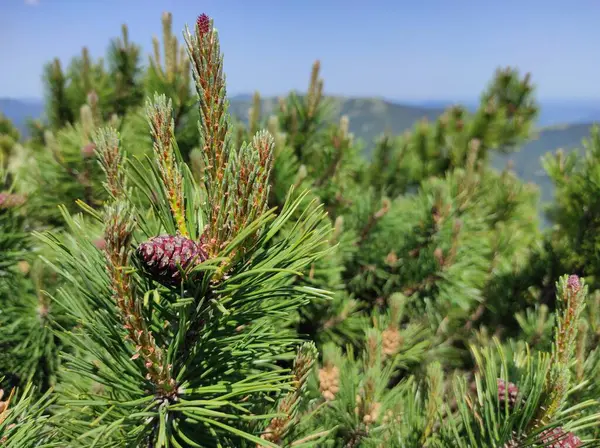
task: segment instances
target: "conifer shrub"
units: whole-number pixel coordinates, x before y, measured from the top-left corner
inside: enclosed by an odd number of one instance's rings
[[[600,298],[594,225],[598,132],[593,131],[584,156],[547,156],[544,165],[557,187],[550,231],[539,230],[537,189],[520,181],[509,167],[499,172],[489,165],[494,153],[516,151],[531,135],[538,110],[530,77],[508,67],[496,71],[475,112],[455,105],[435,120],[422,120],[400,136],[383,135],[375,142],[364,142],[353,135],[351,118],[336,115],[336,100],[326,95],[318,61],[313,65],[306,94],[292,93],[274,103],[255,93],[247,118],[231,116],[218,31],[207,14],[199,16],[180,44],[172,31],[172,15],[164,13],[162,41],[155,37],[148,65],[142,66],[139,46],[130,42],[126,25],[110,46],[105,60],[92,61],[86,48],[63,69],[57,59],[45,67],[47,121],[31,122],[31,138],[23,143],[8,120],[0,120],[0,146],[7,175],[0,190],[0,445],[11,447],[303,447],[494,448],[599,446]]]

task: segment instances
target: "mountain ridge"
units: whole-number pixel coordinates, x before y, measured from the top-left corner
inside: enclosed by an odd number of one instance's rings
[[[385,132],[397,135],[411,128],[418,121],[422,119],[435,120],[444,110],[444,106],[461,103],[424,102],[431,105],[436,104],[441,107],[428,107],[424,105],[401,103],[385,98],[371,98],[344,96],[328,96],[332,109],[332,116],[336,121],[343,115],[347,115],[350,121],[350,131],[365,143],[365,152],[367,157],[372,149],[375,138]],[[590,103],[589,110],[578,113],[577,116],[586,117],[588,113],[592,118],[581,122],[557,121],[547,126],[541,126],[537,131],[537,135],[520,148],[518,152],[505,155],[496,154],[492,161],[493,166],[500,170],[511,160],[513,168],[522,180],[539,185],[542,203],[550,201],[553,195],[553,186],[543,171],[540,160],[543,155],[561,148],[567,151],[580,149],[582,139],[588,136],[593,122],[600,121],[600,105],[598,105],[598,116],[593,111],[594,103]],[[10,118],[24,135],[26,132],[26,121],[28,117],[37,118],[43,114],[43,100],[10,98],[0,98],[0,111]],[[238,94],[230,97],[230,110],[232,114],[243,121],[247,121],[249,109],[252,105],[252,94]],[[261,108],[264,116],[272,113],[278,105],[278,99],[273,97],[262,98]],[[572,116],[570,110],[565,112],[564,117]],[[465,104],[467,108],[476,106],[473,104]]]

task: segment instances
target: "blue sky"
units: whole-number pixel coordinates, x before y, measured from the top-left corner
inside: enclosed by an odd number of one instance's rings
[[[65,63],[86,44],[95,58],[104,55],[110,38],[120,34],[120,25],[127,22],[132,40],[142,45],[145,55],[151,50],[151,36],[161,34],[160,15],[165,10],[174,14],[174,30],[178,33],[200,13],[205,12],[214,18],[220,33],[230,94],[259,91],[264,95],[282,94],[292,89],[305,90],[312,61],[320,58],[326,93],[359,96],[380,96],[397,99],[414,100],[442,99],[463,100],[476,97],[499,65],[512,65],[531,72],[541,99],[600,98],[600,0],[403,0],[252,0],[209,0],[195,1],[173,0],[0,0],[0,97],[42,97],[42,64],[57,56]]]

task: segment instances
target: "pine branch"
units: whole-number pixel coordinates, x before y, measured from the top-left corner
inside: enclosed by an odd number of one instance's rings
[[[223,63],[218,36],[212,22],[205,14],[198,18],[194,37],[187,29],[186,40],[199,100],[201,145],[204,157],[204,186],[207,193],[206,198],[208,221],[206,232],[208,251],[213,256],[220,252],[240,230],[262,215],[266,210],[269,193],[269,180],[272,162],[273,138],[265,131],[259,131],[254,137],[251,145],[244,144],[239,148],[233,150],[230,132],[231,125],[226,96],[225,79],[223,73]]]
[[[261,438],[280,445],[294,423],[297,416],[297,409],[300,403],[301,398],[305,391],[306,383],[309,374],[317,357],[317,350],[313,343],[305,343],[299,349],[295,359],[292,371],[293,379],[292,390],[285,395],[279,402],[277,406],[277,413],[282,417],[277,417],[271,420],[264,432]],[[256,448],[262,448],[259,444]]]
[[[166,363],[166,354],[163,348],[158,347],[152,333],[147,327],[141,312],[139,301],[135,299],[134,287],[130,271],[131,270],[129,249],[131,242],[135,221],[127,205],[123,203],[117,202],[106,210],[106,221],[104,237],[106,244],[105,252],[107,261],[107,267],[111,281],[114,300],[121,313],[124,328],[127,330],[129,338],[136,347],[136,352],[132,359],[136,359],[141,355],[147,369],[147,379],[153,382],[158,392],[162,395],[167,397],[173,394],[175,390],[175,383],[170,374],[170,367]]]
[[[119,135],[113,128],[105,128],[100,130],[94,135],[94,140],[100,164],[105,174],[105,180],[104,185],[107,191],[115,198],[119,198],[126,190],[125,165],[125,155],[120,149]]]
[[[187,228],[185,219],[186,215],[184,197],[183,177],[175,157],[175,151],[173,147],[174,141],[174,121],[172,117],[172,105],[171,100],[167,100],[164,95],[156,95],[153,101],[148,100],[146,107],[147,114],[151,130],[151,134],[154,142],[153,146],[156,160],[161,174],[166,195],[167,195],[173,216],[180,234],[185,237],[189,237],[189,232]]]
[[[255,92],[253,96],[252,106],[249,111],[249,124],[248,128],[251,135],[255,135],[259,130],[260,123],[261,117],[261,98],[259,92]]]
[[[557,303],[558,307],[557,320],[552,356],[552,366],[547,375],[544,390],[544,400],[540,406],[540,410],[533,423],[534,426],[545,425],[551,421],[564,404],[570,386],[571,376],[571,365],[575,352],[581,312],[584,310],[588,287],[575,275],[562,277],[557,284]]]
[[[391,206],[391,201],[385,197],[382,201],[382,207],[374,213],[370,215],[367,222],[364,226],[360,233],[360,238],[358,244],[359,245],[366,240],[369,234],[375,225],[381,218],[387,214]]]
[[[166,366],[166,355],[163,349],[157,346],[151,331],[147,327],[142,315],[139,301],[135,297],[134,288],[131,272],[130,248],[135,224],[134,216],[131,209],[123,200],[127,192],[127,185],[122,170],[123,157],[119,147],[118,136],[114,130],[108,129],[98,134],[98,144],[102,166],[107,175],[107,187],[116,200],[113,204],[106,206],[104,236],[106,261],[115,303],[120,311],[124,328],[127,330],[129,338],[135,345],[136,351],[132,359],[143,358],[148,372],[147,379],[151,380],[161,395],[168,396],[174,393],[175,383],[170,374],[170,366]],[[170,146],[159,153],[164,155],[165,159],[170,161],[166,152],[170,151]],[[164,175],[167,171],[163,168],[163,179],[167,185]],[[157,103],[158,109],[165,104]]]

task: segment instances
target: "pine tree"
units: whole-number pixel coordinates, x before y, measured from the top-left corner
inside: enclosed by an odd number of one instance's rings
[[[345,355],[337,347],[329,346],[325,349],[322,367],[309,383],[315,396],[304,410],[296,437],[307,431],[322,430],[323,439],[315,446],[430,447],[542,447],[551,441],[556,444],[569,442],[575,446],[599,446],[593,437],[599,410],[597,400],[588,398],[571,404],[568,397],[579,389],[569,369],[576,354],[577,337],[588,288],[577,276],[563,276],[557,284],[559,312],[556,319],[554,339],[551,352],[535,351],[526,345],[512,354],[496,339],[493,346],[485,348],[471,347],[477,370],[470,385],[461,371],[448,378],[439,362],[430,363],[423,374],[411,375],[398,382],[392,382],[395,368],[409,360],[418,361],[418,352],[402,351],[403,338],[390,337],[389,326],[383,331],[372,328],[366,331],[367,346],[359,357],[351,350]]]
[[[401,136],[381,135],[369,156],[369,144],[354,137],[349,117],[336,115],[335,100],[326,96],[318,60],[313,66],[307,90],[272,102],[255,93],[247,118],[230,116],[218,33],[207,16],[201,15],[181,46],[172,32],[172,16],[164,13],[162,45],[156,37],[147,68],[140,67],[139,47],[130,41],[124,25],[121,38],[112,41],[106,59],[92,60],[86,48],[63,69],[57,60],[46,68],[48,123],[31,123],[32,138],[23,144],[8,121],[0,121],[0,143],[8,175],[0,193],[0,370],[4,395],[0,399],[0,439],[9,446],[120,447],[124,446],[323,447],[487,447],[598,446],[600,295],[597,283],[594,191],[600,131],[593,131],[584,156],[546,156],[544,165],[558,190],[549,215],[555,226],[544,234],[538,229],[538,191],[519,180],[509,167],[499,172],[490,167],[495,152],[510,153],[532,136],[537,109],[530,77],[510,68],[497,71],[473,113],[454,105],[437,119],[420,121]]]
[[[107,57],[109,75],[114,84],[111,86],[111,90],[107,97],[108,109],[111,114],[115,114],[120,117],[124,116],[128,112],[137,107],[141,106],[143,99],[143,91],[140,79],[141,72],[140,61],[140,47],[130,42],[128,35],[128,29],[126,25],[122,25],[122,34],[121,38],[114,39],[110,45]]]
[[[28,149],[30,156],[19,168],[23,181],[20,185],[20,190],[31,198],[29,216],[45,224],[59,225],[61,221],[61,213],[58,206],[64,204],[72,211],[78,210],[77,201],[81,201],[91,207],[99,207],[105,197],[101,183],[102,172],[97,163],[95,145],[92,140],[92,134],[101,124],[94,116],[94,102],[81,107],[79,120],[74,125],[70,124],[56,132],[46,130],[44,136],[45,146],[38,150]]]
[[[140,47],[129,42],[127,25],[122,25],[121,37],[111,40],[105,62],[104,58],[93,60],[87,47],[82,47],[81,56],[72,58],[64,72],[60,60],[55,59],[45,67],[44,78],[46,87],[47,123],[33,122],[29,125],[33,130],[40,125],[44,131],[49,128],[54,133],[69,124],[74,125],[79,114],[80,108],[86,104],[92,105],[95,120],[109,120],[114,113],[121,118],[128,112],[142,105],[143,91],[140,76]]]
[[[0,113],[0,169],[6,170],[8,164],[14,148],[17,143],[20,139],[20,133],[9,119]]]
[[[56,317],[61,324],[59,307],[51,305],[47,292],[55,287],[55,280],[37,257],[39,255],[30,236],[31,224],[25,213],[28,198],[11,191],[11,185],[4,181],[7,190],[0,192],[0,260],[0,350],[0,373],[4,378],[1,384],[3,388],[29,385],[35,387],[36,394],[45,392],[56,384],[58,371],[60,343],[52,328]]]
[[[185,47],[179,44],[176,36],[172,32],[172,15],[165,12],[162,16],[163,33],[162,38],[162,45],[163,49],[161,58],[160,42],[156,35],[153,39],[153,53],[149,58],[149,63],[144,81],[144,85],[147,92],[165,94],[172,101],[174,113],[175,134],[177,139],[179,148],[185,160],[188,160],[190,152],[198,145],[198,132],[197,123],[198,119],[197,102],[191,86],[191,75],[190,62],[187,56]]]
[[[581,155],[574,151],[567,154],[559,150],[555,155],[549,154],[543,159],[544,167],[556,188],[554,205],[548,210],[549,218],[557,227],[551,242],[553,249],[563,266],[581,274],[592,277],[597,277],[600,272],[600,259],[598,253],[598,239],[596,230],[598,225],[597,188],[596,180],[600,174],[597,163],[600,157],[600,130],[597,126],[592,128],[590,137],[584,141],[584,147]]]
[[[52,128],[58,129],[74,121],[75,115],[73,111],[73,107],[67,94],[67,79],[63,71],[61,62],[57,58],[45,66],[44,80],[47,92],[45,100],[47,109],[46,113],[49,124]]]
[[[281,410],[291,414],[301,396],[304,378],[315,356],[314,347],[303,345],[285,324],[302,304],[323,293],[316,289],[292,285],[292,280],[326,250],[326,226],[320,209],[307,210],[294,224],[293,232],[275,238],[292,218],[302,199],[289,200],[277,214],[267,206],[272,139],[266,131],[259,131],[250,143],[232,147],[218,34],[207,17],[201,15],[193,33],[186,31],[186,40],[200,101],[200,124],[206,168],[202,184],[197,185],[176,147],[172,102],[157,93],[146,107],[154,151],[152,159],[128,160],[114,128],[101,128],[94,137],[110,198],[99,211],[86,206],[87,213],[104,225],[104,248],[99,250],[90,239],[87,222],[64,211],[69,235],[67,244],[51,233],[39,236],[62,254],[56,267],[65,281],[55,298],[79,325],[62,336],[76,352],[66,356],[66,371],[59,398],[62,410],[57,414],[62,440],[70,446],[184,446],[192,444],[234,446],[278,446],[269,441],[286,429]],[[300,346],[291,370],[284,363],[292,359]],[[130,164],[131,171],[120,168]]]

